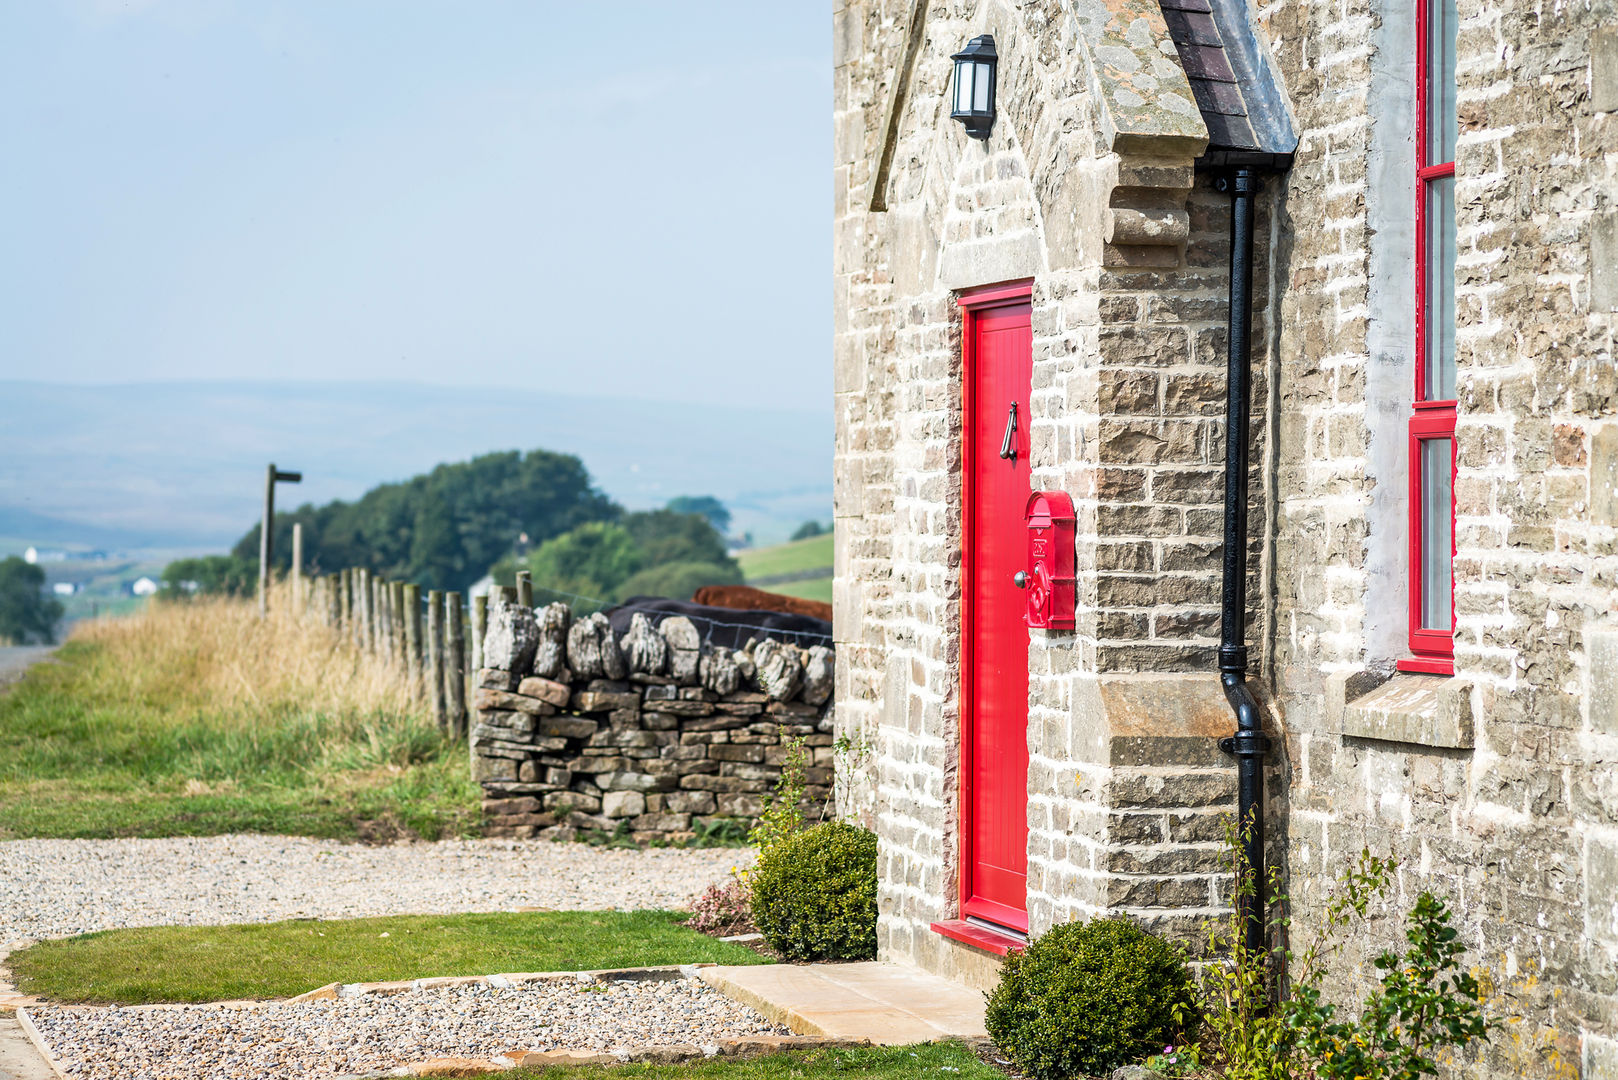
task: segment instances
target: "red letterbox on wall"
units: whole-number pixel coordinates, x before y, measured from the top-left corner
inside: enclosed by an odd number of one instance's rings
[[[1034,492],[1028,501],[1025,513],[1027,536],[1027,569],[1017,580],[1026,591],[1027,609],[1024,622],[1032,629],[1072,629],[1075,624],[1075,514],[1070,497],[1063,491]]]

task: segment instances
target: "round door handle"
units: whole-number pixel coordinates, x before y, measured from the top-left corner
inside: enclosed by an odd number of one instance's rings
[[[1024,571],[1019,571],[1014,574],[1013,581],[1018,589],[1026,588],[1028,583],[1028,574]]]

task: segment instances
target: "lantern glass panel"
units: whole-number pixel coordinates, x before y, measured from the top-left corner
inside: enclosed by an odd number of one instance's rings
[[[957,113],[963,113],[969,110],[971,100],[972,80],[972,74],[975,66],[970,60],[960,60],[955,64],[955,99],[953,111]]]
[[[991,80],[991,69],[989,63],[975,63],[971,65],[976,71],[974,82],[973,111],[986,114],[989,110],[989,91]]]

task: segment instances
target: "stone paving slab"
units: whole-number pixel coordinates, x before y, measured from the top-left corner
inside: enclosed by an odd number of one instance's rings
[[[848,964],[737,966],[713,966],[700,969],[697,976],[727,995],[800,1034],[833,1038],[866,1040],[877,1045],[905,1045],[949,1038],[986,1039],[984,999],[982,993],[949,980],[896,964],[867,962]]]
[[[29,1032],[25,1012],[14,1012],[0,1017],[0,1080],[58,1080],[60,1074],[38,1043],[37,1034]]]

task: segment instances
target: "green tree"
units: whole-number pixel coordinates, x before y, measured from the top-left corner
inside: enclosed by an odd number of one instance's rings
[[[793,542],[812,538],[822,535],[827,531],[817,520],[805,520],[790,537]]]
[[[511,569],[526,568],[532,573],[535,588],[579,595],[595,599],[610,599],[621,584],[644,567],[644,556],[631,535],[623,526],[614,523],[596,522],[582,525],[537,547],[521,565],[511,563]],[[502,583],[510,581],[510,573],[501,573],[498,566],[494,577]]]
[[[593,488],[588,472],[576,456],[538,450],[491,453],[463,463],[446,464],[402,482],[379,485],[354,502],[335,501],[319,507],[306,504],[274,518],[276,567],[285,570],[290,564],[292,524],[302,523],[306,558],[312,570],[329,572],[353,565],[432,588],[465,590],[497,560],[513,551],[522,536],[537,545],[587,522],[613,520],[623,512],[611,499]],[[255,524],[232,549],[235,557],[257,561],[260,528]]]
[[[44,593],[45,575],[42,569],[14,555],[0,561],[0,637],[25,645],[32,640],[46,644],[55,643],[55,628],[64,613],[60,602]]]
[[[650,567],[676,562],[705,562],[725,566],[736,565],[728,553],[723,537],[708,519],[698,514],[687,514],[664,509],[631,513],[624,516],[623,523],[642,552],[644,565]]]
[[[739,565],[726,552],[723,538],[703,515],[678,513],[664,509],[625,514],[619,521],[587,523],[540,545],[523,558],[508,554],[488,570],[499,584],[510,584],[517,570],[529,569],[541,599],[546,589],[607,601],[634,595],[654,595],[687,598],[701,585],[740,583],[743,579]]]
[[[678,514],[697,514],[707,518],[716,530],[722,535],[728,531],[731,519],[731,514],[721,501],[712,496],[687,496],[674,497],[666,504],[665,509]]]
[[[233,555],[215,555],[175,560],[166,565],[162,575],[163,595],[177,598],[193,595],[247,596],[256,593],[257,560],[241,558]]]

